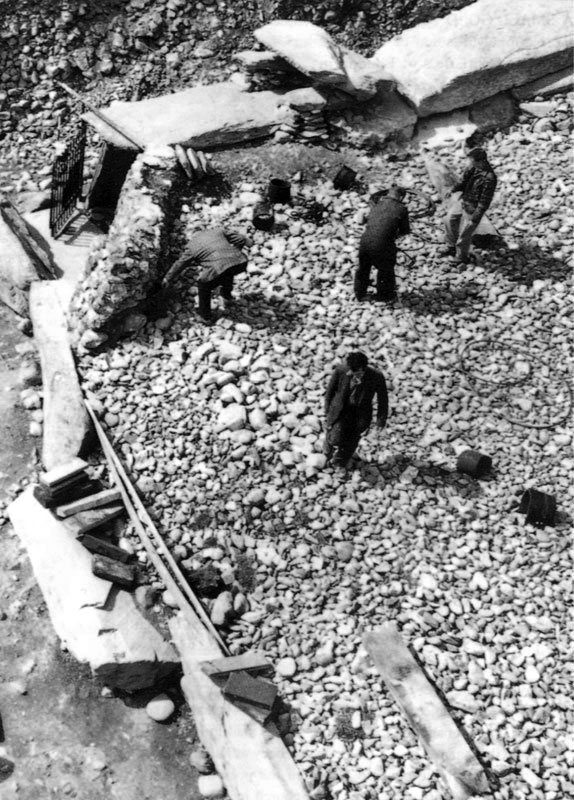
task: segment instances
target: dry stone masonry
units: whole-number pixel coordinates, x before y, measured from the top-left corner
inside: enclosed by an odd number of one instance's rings
[[[169,233],[178,184],[183,174],[171,147],[146,152],[136,159],[126,178],[114,220],[107,238],[98,241],[88,260],[85,276],[78,286],[72,298],[69,311],[69,324],[73,345],[81,350],[97,347],[108,340],[135,330],[146,322],[139,310],[161,277],[169,245]]]

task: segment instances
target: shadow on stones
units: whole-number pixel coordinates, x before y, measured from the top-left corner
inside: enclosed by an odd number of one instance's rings
[[[261,292],[248,292],[238,296],[239,302],[233,306],[231,311],[226,312],[224,316],[238,322],[244,322],[256,329],[270,329],[287,325],[293,326],[303,314],[303,308],[299,303],[277,297],[267,297]]]
[[[538,246],[524,243],[516,250],[508,250],[487,254],[482,263],[488,269],[494,269],[500,272],[510,281],[530,286],[536,280],[543,280],[555,282],[567,281],[571,273],[571,268],[565,261],[553,258],[548,253]]]
[[[465,311],[478,297],[482,288],[477,282],[470,280],[465,286],[450,288],[446,278],[443,286],[404,292],[400,292],[400,305],[419,315],[424,316],[447,313],[454,314]]]
[[[369,475],[378,479],[382,477],[385,482],[391,484],[398,482],[406,468],[410,466],[416,466],[417,473],[414,482],[429,488],[452,487],[456,489],[458,497],[462,499],[471,499],[483,495],[482,483],[495,481],[496,477],[493,471],[487,478],[483,478],[479,481],[459,472],[430,463],[422,464],[418,461],[416,465],[408,455],[394,456],[381,462],[368,462],[358,458],[356,462],[356,469],[362,473],[369,482]],[[427,483],[426,479],[430,479],[433,483]]]

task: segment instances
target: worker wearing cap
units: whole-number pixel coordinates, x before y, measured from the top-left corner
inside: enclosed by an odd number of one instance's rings
[[[447,212],[445,223],[446,253],[455,256],[457,261],[463,264],[468,262],[470,248],[473,235],[487,209],[491,204],[498,180],[488,160],[486,152],[481,147],[474,147],[467,152],[469,164],[462,178],[452,189],[452,194],[460,192],[459,196],[453,198]]]

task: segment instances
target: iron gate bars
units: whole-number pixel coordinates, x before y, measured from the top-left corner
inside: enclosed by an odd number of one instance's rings
[[[77,132],[72,139],[67,142],[64,152],[56,157],[53,165],[50,214],[50,229],[52,236],[56,238],[61,235],[75,214],[77,200],[82,196],[83,180],[84,156],[86,137],[86,123],[82,120]]]

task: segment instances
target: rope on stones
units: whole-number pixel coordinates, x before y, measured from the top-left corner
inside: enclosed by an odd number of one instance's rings
[[[487,391],[494,395],[493,399],[509,404],[511,400],[510,393],[513,388],[521,387],[521,395],[516,404],[531,405],[530,412],[542,416],[541,410],[536,408],[534,401],[529,400],[524,390],[536,380],[541,384],[545,378],[545,372],[548,368],[528,350],[511,342],[492,337],[477,341],[471,341],[464,345],[459,354],[459,367],[478,395],[484,396]],[[567,421],[570,417],[573,405],[573,394],[571,385],[566,378],[554,373],[551,379],[547,380],[546,394],[550,395],[550,385],[554,387],[554,401],[559,400],[563,408],[563,412],[545,422],[532,422],[520,419],[503,409],[498,410],[509,423],[527,428],[540,430],[557,427]],[[503,361],[505,355],[515,359],[511,365]],[[491,359],[485,363],[485,354]],[[473,355],[475,364],[470,363]],[[475,363],[481,358],[481,363]],[[536,393],[538,388],[534,386]]]

